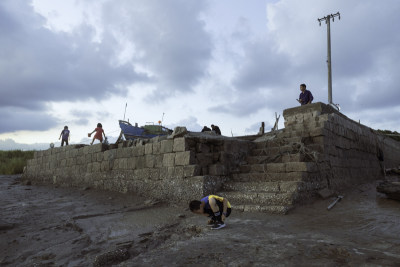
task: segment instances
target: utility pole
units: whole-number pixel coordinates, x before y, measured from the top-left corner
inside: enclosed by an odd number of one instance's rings
[[[338,12],[335,14],[331,14],[324,17],[318,19],[319,24],[321,27],[321,21],[325,21],[327,25],[327,56],[328,76],[328,100],[329,104],[333,104],[332,99],[332,79],[331,60],[331,47],[330,28],[330,19],[332,18],[333,23],[334,21],[334,17],[338,17],[340,21],[340,13]]]

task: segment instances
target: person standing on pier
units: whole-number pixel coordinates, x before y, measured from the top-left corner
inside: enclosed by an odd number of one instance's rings
[[[68,146],[68,142],[70,139],[70,131],[68,130],[68,126],[65,126],[60,135],[59,140],[62,138],[61,146],[63,146],[65,142],[66,144],[66,146]]]
[[[95,140],[96,139],[100,141],[101,144],[103,141],[103,135],[105,139],[106,138],[105,133],[102,127],[102,124],[100,123],[98,123],[96,128],[92,131],[94,132],[88,133],[88,137],[91,137],[91,133],[92,135],[95,131],[96,133],[93,138],[91,144],[92,145]]]
[[[302,105],[311,104],[313,100],[313,96],[311,92],[308,90],[306,90],[306,86],[305,84],[301,84],[300,87],[301,92],[299,97],[298,102]]]

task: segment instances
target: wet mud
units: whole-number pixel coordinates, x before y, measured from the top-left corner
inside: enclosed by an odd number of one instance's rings
[[[136,195],[93,190],[89,188],[59,188],[52,186],[23,185],[18,176],[0,176],[0,266],[215,266],[219,265],[226,266],[400,266],[400,202],[388,199],[383,195],[376,192],[376,183],[363,184],[352,190],[339,192],[345,197],[328,212],[327,208],[334,198],[318,200],[311,204],[299,207],[287,215],[274,215],[259,213],[244,213],[233,210],[232,215],[226,220],[227,227],[219,230],[211,230],[206,225],[207,218],[191,214],[184,203],[180,205],[174,205],[140,197]]]

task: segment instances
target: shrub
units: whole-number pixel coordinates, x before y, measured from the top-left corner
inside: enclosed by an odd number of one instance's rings
[[[20,174],[23,172],[23,168],[27,165],[27,160],[33,158],[34,151],[33,151],[32,151],[10,150],[12,151],[0,151],[0,174],[7,175]]]

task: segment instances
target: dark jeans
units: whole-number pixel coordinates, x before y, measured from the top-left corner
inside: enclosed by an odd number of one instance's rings
[[[66,140],[62,139],[61,146],[63,146],[65,141],[66,145],[68,145],[68,139]]]

